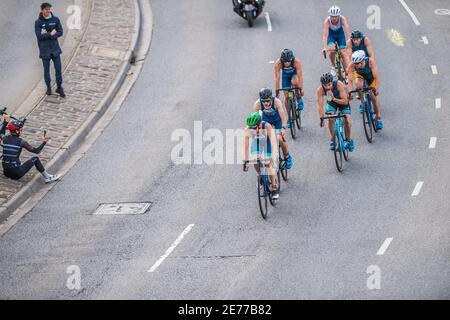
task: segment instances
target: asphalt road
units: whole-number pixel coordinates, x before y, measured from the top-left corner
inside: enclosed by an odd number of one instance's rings
[[[7,106],[11,110],[16,110],[34,88],[39,81],[43,80],[43,69],[39,54],[36,37],[34,31],[34,23],[39,14],[42,1],[38,0],[15,0],[13,1],[7,1],[0,12],[0,27],[2,31],[0,34],[0,68],[2,71],[0,74],[1,91],[0,105]],[[61,0],[54,4],[53,11],[61,20],[63,24],[63,28],[66,28],[66,22],[69,15],[66,11],[69,5],[73,4],[75,0]]]
[[[365,139],[357,102],[353,101],[355,150],[343,173],[336,172],[326,130],[320,128],[314,97],[320,75],[329,68],[321,53],[321,25],[331,1],[270,1],[266,9],[270,14],[273,30],[269,33],[263,16],[252,30],[233,13],[228,2],[202,0],[181,2],[176,6],[166,6],[165,1],[153,0],[152,4],[155,20],[151,50],[139,79],[116,117],[88,153],[40,203],[0,239],[0,298],[108,299],[450,299],[449,173],[447,163],[450,153],[448,128],[449,70],[447,54],[449,16],[437,16],[433,10],[448,7],[447,1],[406,1],[421,23],[418,27],[400,2],[383,0],[376,2],[381,10],[381,30],[368,30],[366,26],[368,1],[341,1],[340,5],[352,28],[359,28],[372,39],[382,80],[381,89],[382,114],[385,126],[370,146]],[[259,215],[254,173],[242,174],[242,165],[173,165],[170,156],[174,144],[170,136],[175,129],[185,128],[193,133],[194,121],[202,121],[204,129],[215,128],[220,130],[241,128],[261,86],[273,86],[273,65],[268,61],[275,60],[283,47],[290,47],[303,62],[305,82],[304,126],[297,141],[291,143],[294,166],[277,204],[266,222]],[[99,216],[91,215],[101,202],[153,202],[151,211],[143,215]],[[66,285],[70,265],[80,266],[82,290],[69,290]],[[148,272],[184,230],[195,224],[155,272]],[[380,289],[370,290],[367,284],[373,265],[381,271]],[[398,30],[404,39],[404,46],[397,46],[388,39],[390,29]],[[383,255],[376,255],[387,238],[393,238]],[[418,196],[411,196],[418,181],[424,181]],[[437,137],[436,149],[429,149],[430,137]],[[442,109],[435,109],[435,98],[442,98]],[[437,65],[438,74],[433,76],[431,65]],[[427,36],[428,46],[420,40]]]

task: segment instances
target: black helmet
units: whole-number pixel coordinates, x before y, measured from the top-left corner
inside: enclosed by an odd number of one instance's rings
[[[292,62],[294,59],[294,55],[292,50],[288,49],[283,49],[281,53],[280,61],[283,63],[290,62]]]
[[[364,37],[363,36],[363,33],[361,31],[357,30],[353,30],[351,34],[351,39],[360,38]]]
[[[320,80],[323,85],[324,85],[333,81],[334,78],[333,77],[331,73],[330,72],[326,72],[328,73],[324,73],[321,77]]]
[[[260,99],[265,100],[272,98],[272,90],[268,88],[262,88],[259,93]]]

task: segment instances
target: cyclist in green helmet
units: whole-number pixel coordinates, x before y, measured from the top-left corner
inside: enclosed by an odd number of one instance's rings
[[[265,163],[272,186],[273,195],[273,199],[279,199],[278,188],[278,182],[276,178],[276,171],[274,167],[278,158],[278,149],[275,131],[270,123],[263,121],[260,112],[254,112],[246,119],[246,127],[244,128],[243,151],[243,171],[247,173],[250,160],[254,163],[254,167],[257,173],[260,171],[256,160],[260,156],[264,163]],[[249,146],[251,149],[251,160],[249,157]]]

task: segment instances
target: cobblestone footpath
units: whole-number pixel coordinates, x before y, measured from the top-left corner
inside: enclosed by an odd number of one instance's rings
[[[119,77],[128,52],[132,49],[132,40],[135,33],[135,13],[137,9],[133,0],[93,0],[91,17],[80,45],[64,74],[63,83],[67,97],[64,99],[54,95],[46,97],[32,112],[27,115],[27,120],[22,137],[36,147],[42,142],[44,128],[51,139],[39,156],[45,165],[56,153],[76,132],[107,95],[116,78]],[[33,168],[28,174],[19,181],[13,181],[0,174],[0,206],[4,206],[10,199],[36,175],[37,171]],[[23,163],[33,155],[24,150],[21,159]]]

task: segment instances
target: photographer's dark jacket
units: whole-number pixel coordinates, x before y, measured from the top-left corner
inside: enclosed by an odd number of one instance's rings
[[[40,59],[49,59],[53,56],[61,55],[62,51],[59,45],[58,38],[63,35],[63,28],[59,18],[55,16],[51,13],[51,18],[47,19],[40,13],[39,18],[35,22],[35,33],[37,38],[40,54]],[[56,29],[57,33],[53,36],[51,36],[51,32]]]

